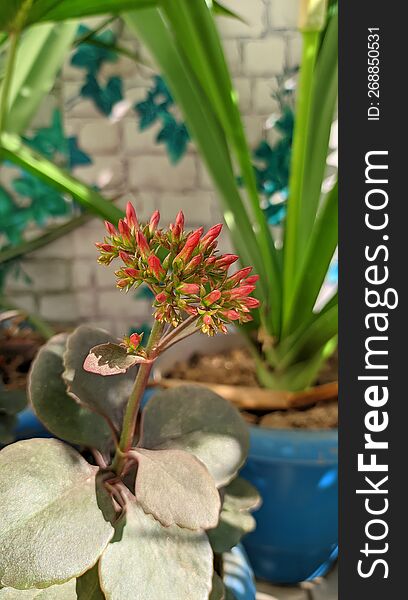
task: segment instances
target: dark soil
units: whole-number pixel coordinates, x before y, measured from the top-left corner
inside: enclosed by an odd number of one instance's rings
[[[170,371],[166,373],[166,377],[183,380],[196,381],[196,382],[260,387],[256,375],[255,363],[249,351],[244,348],[238,348],[218,354],[206,355],[194,354],[189,360],[176,363]],[[329,402],[322,402],[310,407],[265,413],[261,411],[243,411],[243,416],[250,424],[257,424],[262,427],[275,428],[330,429],[338,427],[338,401]],[[319,375],[317,383],[322,384],[337,380],[337,356],[333,356],[326,364]]]

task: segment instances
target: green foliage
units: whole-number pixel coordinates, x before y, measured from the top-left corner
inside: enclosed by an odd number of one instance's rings
[[[11,443],[14,439],[14,432],[17,422],[17,414],[23,410],[26,407],[27,401],[25,392],[21,390],[7,390],[1,379],[0,380],[0,446]]]
[[[131,446],[123,455],[125,462],[119,469],[112,460],[119,433],[125,431],[134,392],[129,389],[129,372],[111,378],[86,373],[81,367],[91,345],[109,337],[106,332],[82,326],[69,335],[59,334],[44,345],[32,365],[29,380],[29,395],[36,414],[53,433],[69,442],[92,449],[99,466],[91,465],[73,448],[64,442],[55,440],[30,440],[12,444],[0,452],[0,512],[0,543],[3,550],[0,560],[0,599],[12,600],[23,592],[29,600],[70,600],[77,597],[84,600],[165,598],[170,600],[224,598],[224,586],[214,572],[211,539],[219,524],[220,509],[245,513],[258,502],[253,488],[240,482],[218,489],[233,479],[245,459],[248,448],[248,431],[238,411],[219,396],[200,387],[186,387],[157,394],[144,409],[138,435],[131,429]],[[155,346],[153,341],[160,325],[155,325],[146,348],[147,357]],[[248,527],[236,525],[234,538],[237,542]],[[135,387],[143,373],[139,371]]]

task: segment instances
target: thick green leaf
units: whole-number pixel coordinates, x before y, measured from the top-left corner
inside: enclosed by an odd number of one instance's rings
[[[247,24],[247,22],[238,14],[228,9],[219,2],[213,0],[211,3],[210,7],[212,11],[212,13],[216,16],[220,16],[227,17],[238,20],[245,24]]]
[[[110,343],[106,343],[92,347],[85,359],[83,366],[85,371],[105,376],[117,375],[125,372],[136,365],[147,361],[143,357],[127,353],[126,348],[118,344]]]
[[[133,501],[128,502],[125,520],[112,543],[107,548],[100,559],[100,581],[107,600],[123,600],[129,598],[133,600],[161,599],[172,600],[208,600],[212,584],[213,564],[213,555],[205,534],[192,531],[175,526],[165,528],[150,515],[146,515],[140,506]]]
[[[112,377],[106,377],[85,371],[83,366],[90,348],[105,342],[112,342],[116,340],[106,331],[86,325],[81,325],[68,337],[64,360],[65,370],[62,376],[67,384],[69,393],[73,393],[80,403],[100,414],[107,416],[119,430],[121,425],[124,409],[132,389],[135,376],[134,371]]]
[[[231,510],[256,510],[261,504],[261,498],[258,492],[254,486],[244,479],[240,477],[236,477],[225,489],[224,501],[223,506]]]
[[[98,469],[88,464],[74,449],[62,442],[51,439],[33,439],[13,444],[0,451],[0,546],[2,550],[0,558],[0,584],[20,589],[41,588],[63,583],[83,573],[94,565],[112,537],[114,531],[110,523],[114,516],[112,502],[104,487],[97,479]]]
[[[17,424],[17,418],[13,415],[5,414],[0,412],[0,445],[4,445],[12,443],[14,441],[15,437],[14,431]]]
[[[254,530],[256,526],[256,522],[253,516],[247,511],[229,510],[223,509],[220,516],[220,520],[217,527],[208,531],[207,532],[212,548],[215,553],[223,553],[228,551],[238,544],[244,535]]]
[[[3,383],[0,378],[0,414],[5,413],[9,415],[14,415],[21,411],[26,407],[27,403],[27,397],[25,391],[21,390],[7,389]]]
[[[210,390],[197,386],[182,386],[177,388],[160,392],[150,400],[143,412],[142,437],[140,444],[143,448],[158,449],[178,448],[192,453],[204,463],[219,487],[230,482],[246,459],[249,446],[249,436],[247,427],[238,410],[225,400]]]
[[[13,23],[14,22],[26,0],[5,0],[2,4],[0,14],[0,30],[4,31],[12,27]]]
[[[146,513],[151,514],[165,526],[176,525],[194,530],[215,527],[218,522],[221,505],[220,498],[214,481],[201,461],[187,452],[175,449],[163,450],[148,450],[138,447],[134,452],[138,465],[135,488],[135,494],[138,502]]]
[[[80,577],[76,580],[76,595],[77,600],[105,600],[105,597],[100,587],[99,578],[98,568],[100,567],[98,562],[94,567],[85,573]]]
[[[214,572],[213,577],[212,585],[212,589],[209,598],[209,600],[225,600],[225,588],[222,580],[217,573]]]
[[[53,434],[69,442],[83,446],[97,448],[103,452],[108,448],[111,440],[110,431],[106,422],[102,417],[77,403],[67,392],[66,386],[62,378],[64,368],[62,356],[66,346],[67,334],[59,334],[50,339],[40,350],[32,364],[29,376],[28,387],[29,397],[36,415]]]
[[[55,24],[46,24],[31,28],[23,36],[18,47],[9,97],[9,109],[6,121],[6,130],[11,133],[23,134],[36,112],[42,100],[50,91],[54,85],[56,77],[73,42],[78,25],[74,22]]]
[[[98,215],[108,220],[109,222],[116,223],[124,215],[121,211],[96,191],[77,180],[68,173],[22,143],[21,139],[17,136],[7,133],[3,133],[0,139],[0,157],[8,160],[40,178],[44,182],[48,183],[53,187],[61,191],[70,195],[89,211]]]
[[[54,586],[44,589],[35,589],[22,591],[11,588],[6,588],[0,589],[0,600],[77,600],[77,595],[75,589],[76,588],[74,579],[73,579],[66,583],[58,586]],[[93,600],[90,596],[89,600]]]

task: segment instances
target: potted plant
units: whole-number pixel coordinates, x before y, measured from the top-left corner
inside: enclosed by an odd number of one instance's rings
[[[185,233],[182,212],[168,229],[160,229],[157,210],[147,224],[139,225],[133,206],[128,204],[125,220],[120,220],[117,228],[107,222],[108,237],[98,245],[102,265],[118,258],[122,264],[116,272],[118,288],[127,291],[145,282],[154,293],[154,323],[147,343],[142,347],[142,336],[135,333],[118,343],[106,331],[80,325],[73,333],[55,335],[41,348],[31,367],[28,390],[31,403],[39,419],[59,439],[33,439],[16,442],[0,451],[1,523],[0,598],[20,598],[24,590],[35,590],[45,598],[126,600],[148,598],[220,600],[232,596],[224,587],[223,553],[235,547],[243,533],[254,526],[250,511],[260,503],[257,491],[236,475],[246,458],[249,440],[246,425],[237,410],[221,397],[201,387],[187,386],[157,393],[141,411],[142,398],[156,359],[177,341],[198,331],[211,336],[224,329],[237,314],[240,321],[249,321],[254,285],[245,283],[248,268],[240,277],[228,274],[231,258],[216,252],[217,225],[204,234],[202,229]],[[245,599],[254,598],[253,583],[247,584]]]

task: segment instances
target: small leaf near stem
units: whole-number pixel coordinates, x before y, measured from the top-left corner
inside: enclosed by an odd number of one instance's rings
[[[112,468],[119,476],[122,471],[126,460],[126,454],[132,446],[135,430],[136,423],[142,397],[147,385],[154,360],[157,356],[157,347],[165,326],[163,322],[155,321],[151,331],[149,339],[146,348],[147,357],[151,359],[151,362],[145,363],[140,365],[124,416],[121,436],[112,465]]]

